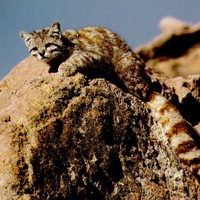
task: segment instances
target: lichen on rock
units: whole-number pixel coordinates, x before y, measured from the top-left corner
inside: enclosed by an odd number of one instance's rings
[[[141,102],[133,96],[126,94],[119,88],[104,79],[98,79],[90,80],[82,74],[78,74],[72,77],[64,78],[55,73],[51,74],[43,72],[48,69],[46,65],[30,57],[25,60],[16,67],[12,71],[1,83],[1,117],[2,121],[1,126],[2,137],[4,140],[4,150],[1,154],[2,162],[1,168],[6,170],[0,172],[3,178],[1,190],[2,198],[5,197],[12,199],[26,198],[37,199],[63,199],[108,198],[125,196],[132,192],[126,180],[126,186],[122,186],[123,181],[119,184],[121,180],[131,179],[136,164],[140,158],[137,147],[138,135],[142,130],[146,136],[149,129],[146,119],[146,112],[145,107],[140,107]],[[26,74],[20,78],[14,75],[17,73],[22,74],[27,68]],[[35,71],[37,72],[37,76],[30,76]],[[5,159],[9,160],[5,164]],[[123,172],[126,170],[127,174]]]

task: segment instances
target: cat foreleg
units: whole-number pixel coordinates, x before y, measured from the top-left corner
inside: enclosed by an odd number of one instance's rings
[[[58,70],[58,74],[61,76],[72,76],[76,74],[78,72],[84,69],[88,69],[87,68],[96,66],[101,63],[103,59],[101,55],[99,55],[96,53],[88,51],[84,51],[76,50],[78,51],[74,51],[72,55],[64,62],[59,66]]]

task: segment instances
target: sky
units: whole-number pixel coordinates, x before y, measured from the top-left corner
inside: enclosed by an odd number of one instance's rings
[[[192,24],[200,22],[200,0],[0,0],[0,22],[1,26],[0,31],[0,36],[1,40],[0,45],[0,80],[15,66],[24,59],[29,56],[29,52],[19,34],[22,30],[30,32],[48,27],[55,21],[59,21],[61,24],[61,28],[63,31],[67,29],[73,29],[77,30],[84,27],[91,26],[96,26],[110,29],[119,34],[133,49],[149,42],[159,34],[159,29],[158,25],[160,20],[165,17],[168,16],[174,17]]]

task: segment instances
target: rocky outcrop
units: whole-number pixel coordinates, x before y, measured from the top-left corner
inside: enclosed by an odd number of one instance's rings
[[[179,199],[199,199],[198,185],[188,169],[180,163],[168,144],[162,142],[162,129],[153,121],[145,104],[133,96],[127,94],[110,82],[103,79],[96,79],[90,80],[80,73],[72,77],[63,78],[56,73],[49,74],[47,65],[29,57],[22,62],[16,67],[1,81],[0,90],[1,107],[0,112],[1,126],[0,124],[1,136],[0,145],[1,149],[0,160],[0,199],[119,199],[147,199],[151,198],[158,199],[168,199],[172,198]],[[188,91],[195,89],[200,79],[196,77],[190,81],[185,81]],[[173,85],[167,86],[169,94],[173,94]],[[192,96],[198,94],[189,92]]]
[[[188,75],[195,74],[200,74],[200,69],[199,65],[200,61],[200,23],[193,25],[191,25],[173,18],[168,17],[161,20],[160,24],[161,34],[148,44],[144,45],[140,47],[135,50],[137,54],[141,56],[145,62],[147,67],[156,70],[164,72],[168,77],[174,77],[181,76],[187,78]]]
[[[18,64],[0,83],[0,139],[0,200],[25,200],[32,199],[36,200],[47,199],[55,200],[74,199],[103,199],[107,200],[120,199],[146,200],[151,199],[161,200],[176,199],[195,200],[200,199],[200,192],[199,183],[186,166],[181,163],[171,148],[161,126],[152,118],[149,109],[146,104],[135,97],[125,92],[110,80],[95,77],[91,79],[85,74],[79,73],[71,77],[61,77],[56,73],[49,73],[49,65],[30,57]],[[178,108],[186,120],[190,122],[195,129],[200,130],[199,126],[200,76],[195,74],[186,79],[179,77],[172,79],[167,78],[161,74],[149,71],[155,88],[174,103]]]

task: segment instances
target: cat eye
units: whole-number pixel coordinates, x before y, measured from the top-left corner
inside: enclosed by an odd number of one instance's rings
[[[48,44],[45,44],[46,49],[47,48],[51,46],[53,44],[49,43],[46,43]]]
[[[39,48],[35,47],[30,50],[32,51],[37,51],[38,49]]]

